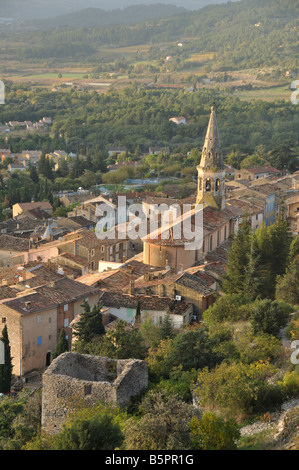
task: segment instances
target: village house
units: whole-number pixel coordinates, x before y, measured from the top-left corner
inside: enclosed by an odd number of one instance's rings
[[[169,119],[169,121],[175,123],[177,125],[185,125],[186,123],[186,118],[182,116],[178,116],[180,117],[174,117]]]
[[[203,271],[201,267],[190,268],[183,272],[175,273],[170,269],[161,271],[149,272],[136,280],[122,291],[128,293],[134,291],[134,295],[157,295],[163,297],[168,297],[180,301],[189,302],[193,304],[193,314],[197,320],[201,318],[203,313],[214,301],[214,295],[217,289],[217,280],[213,277]]]
[[[299,193],[295,194],[292,194],[284,200],[284,204],[286,208],[286,217],[289,222],[291,227],[291,230],[296,237],[299,233]]]
[[[270,176],[273,178],[276,178],[283,175],[283,172],[271,166],[260,166],[262,167],[257,167],[237,170],[235,171],[234,176],[235,179],[246,179],[250,181],[252,181],[264,178]]]
[[[168,146],[160,147],[154,146],[156,147],[149,147],[148,154],[151,155],[157,155],[161,153],[162,154],[169,154],[170,152],[170,148]]]
[[[126,148],[125,147],[121,147],[111,146],[107,148],[108,156],[111,157],[119,155],[120,153],[124,153],[126,150]]]
[[[52,281],[48,284],[21,292],[17,297],[0,301],[1,307],[0,314],[2,326],[7,325],[15,376],[23,376],[32,371],[43,369],[50,364],[52,356],[58,340],[61,329],[65,329],[67,335],[71,335],[70,323],[82,310],[82,304],[85,299],[91,307],[98,303],[100,294],[98,290],[65,277],[56,281]]]
[[[179,328],[185,324],[189,324],[191,320],[193,312],[193,304],[165,297],[138,295],[125,294],[114,292],[104,292],[101,297],[101,301],[103,308],[109,308],[110,313],[123,320],[129,323],[134,323],[136,320],[136,310],[138,302],[140,303],[141,318],[141,322],[145,321],[147,318],[151,318],[155,324],[161,324],[167,314],[171,315],[174,327]]]
[[[14,218],[20,214],[25,213],[23,212],[29,211],[35,209],[41,209],[51,215],[53,214],[53,208],[51,204],[47,201],[43,201],[39,202],[17,203],[12,206],[13,215],[13,219]]]
[[[16,237],[6,234],[0,234],[0,266],[6,267],[10,267],[14,265],[14,256],[19,256],[23,252],[29,250],[30,245],[30,241],[26,239]]]

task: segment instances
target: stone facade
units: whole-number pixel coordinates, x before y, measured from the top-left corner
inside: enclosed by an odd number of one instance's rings
[[[42,429],[51,434],[60,432],[67,415],[74,407],[76,403],[83,402],[88,406],[94,406],[100,402],[109,403],[115,403],[123,407],[128,405],[131,397],[137,396],[148,387],[148,366],[145,361],[137,360],[115,360],[104,357],[67,352],[55,359],[43,375],[42,408]]]

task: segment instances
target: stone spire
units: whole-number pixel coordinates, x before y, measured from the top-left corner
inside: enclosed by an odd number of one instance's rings
[[[216,116],[215,106],[211,106],[211,113],[205,140],[202,152],[201,163],[197,166],[198,176],[198,190],[196,203],[211,207],[222,211],[225,207],[225,169],[223,161]]]
[[[202,156],[200,166],[202,169],[215,171],[216,169],[220,170],[224,169],[222,154],[217,123],[215,106],[213,105],[211,108],[211,113],[208,127],[203,148],[202,152]]]

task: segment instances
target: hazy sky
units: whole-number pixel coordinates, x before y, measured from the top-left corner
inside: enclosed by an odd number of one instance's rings
[[[52,17],[80,10],[91,7],[98,8],[105,10],[111,10],[117,8],[124,8],[130,5],[146,5],[158,3],[171,4],[192,10],[196,10],[208,4],[215,3],[226,3],[227,0],[0,0],[0,17],[11,17],[23,19]]]

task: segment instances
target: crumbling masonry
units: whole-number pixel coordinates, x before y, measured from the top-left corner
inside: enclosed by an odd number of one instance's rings
[[[42,402],[42,429],[51,434],[60,432],[67,415],[74,407],[76,403],[82,402],[88,406],[100,403],[115,403],[123,407],[128,405],[131,397],[137,396],[148,387],[148,366],[145,361],[137,360],[115,360],[104,357],[86,355],[70,352],[66,352],[54,360],[43,375]]]

